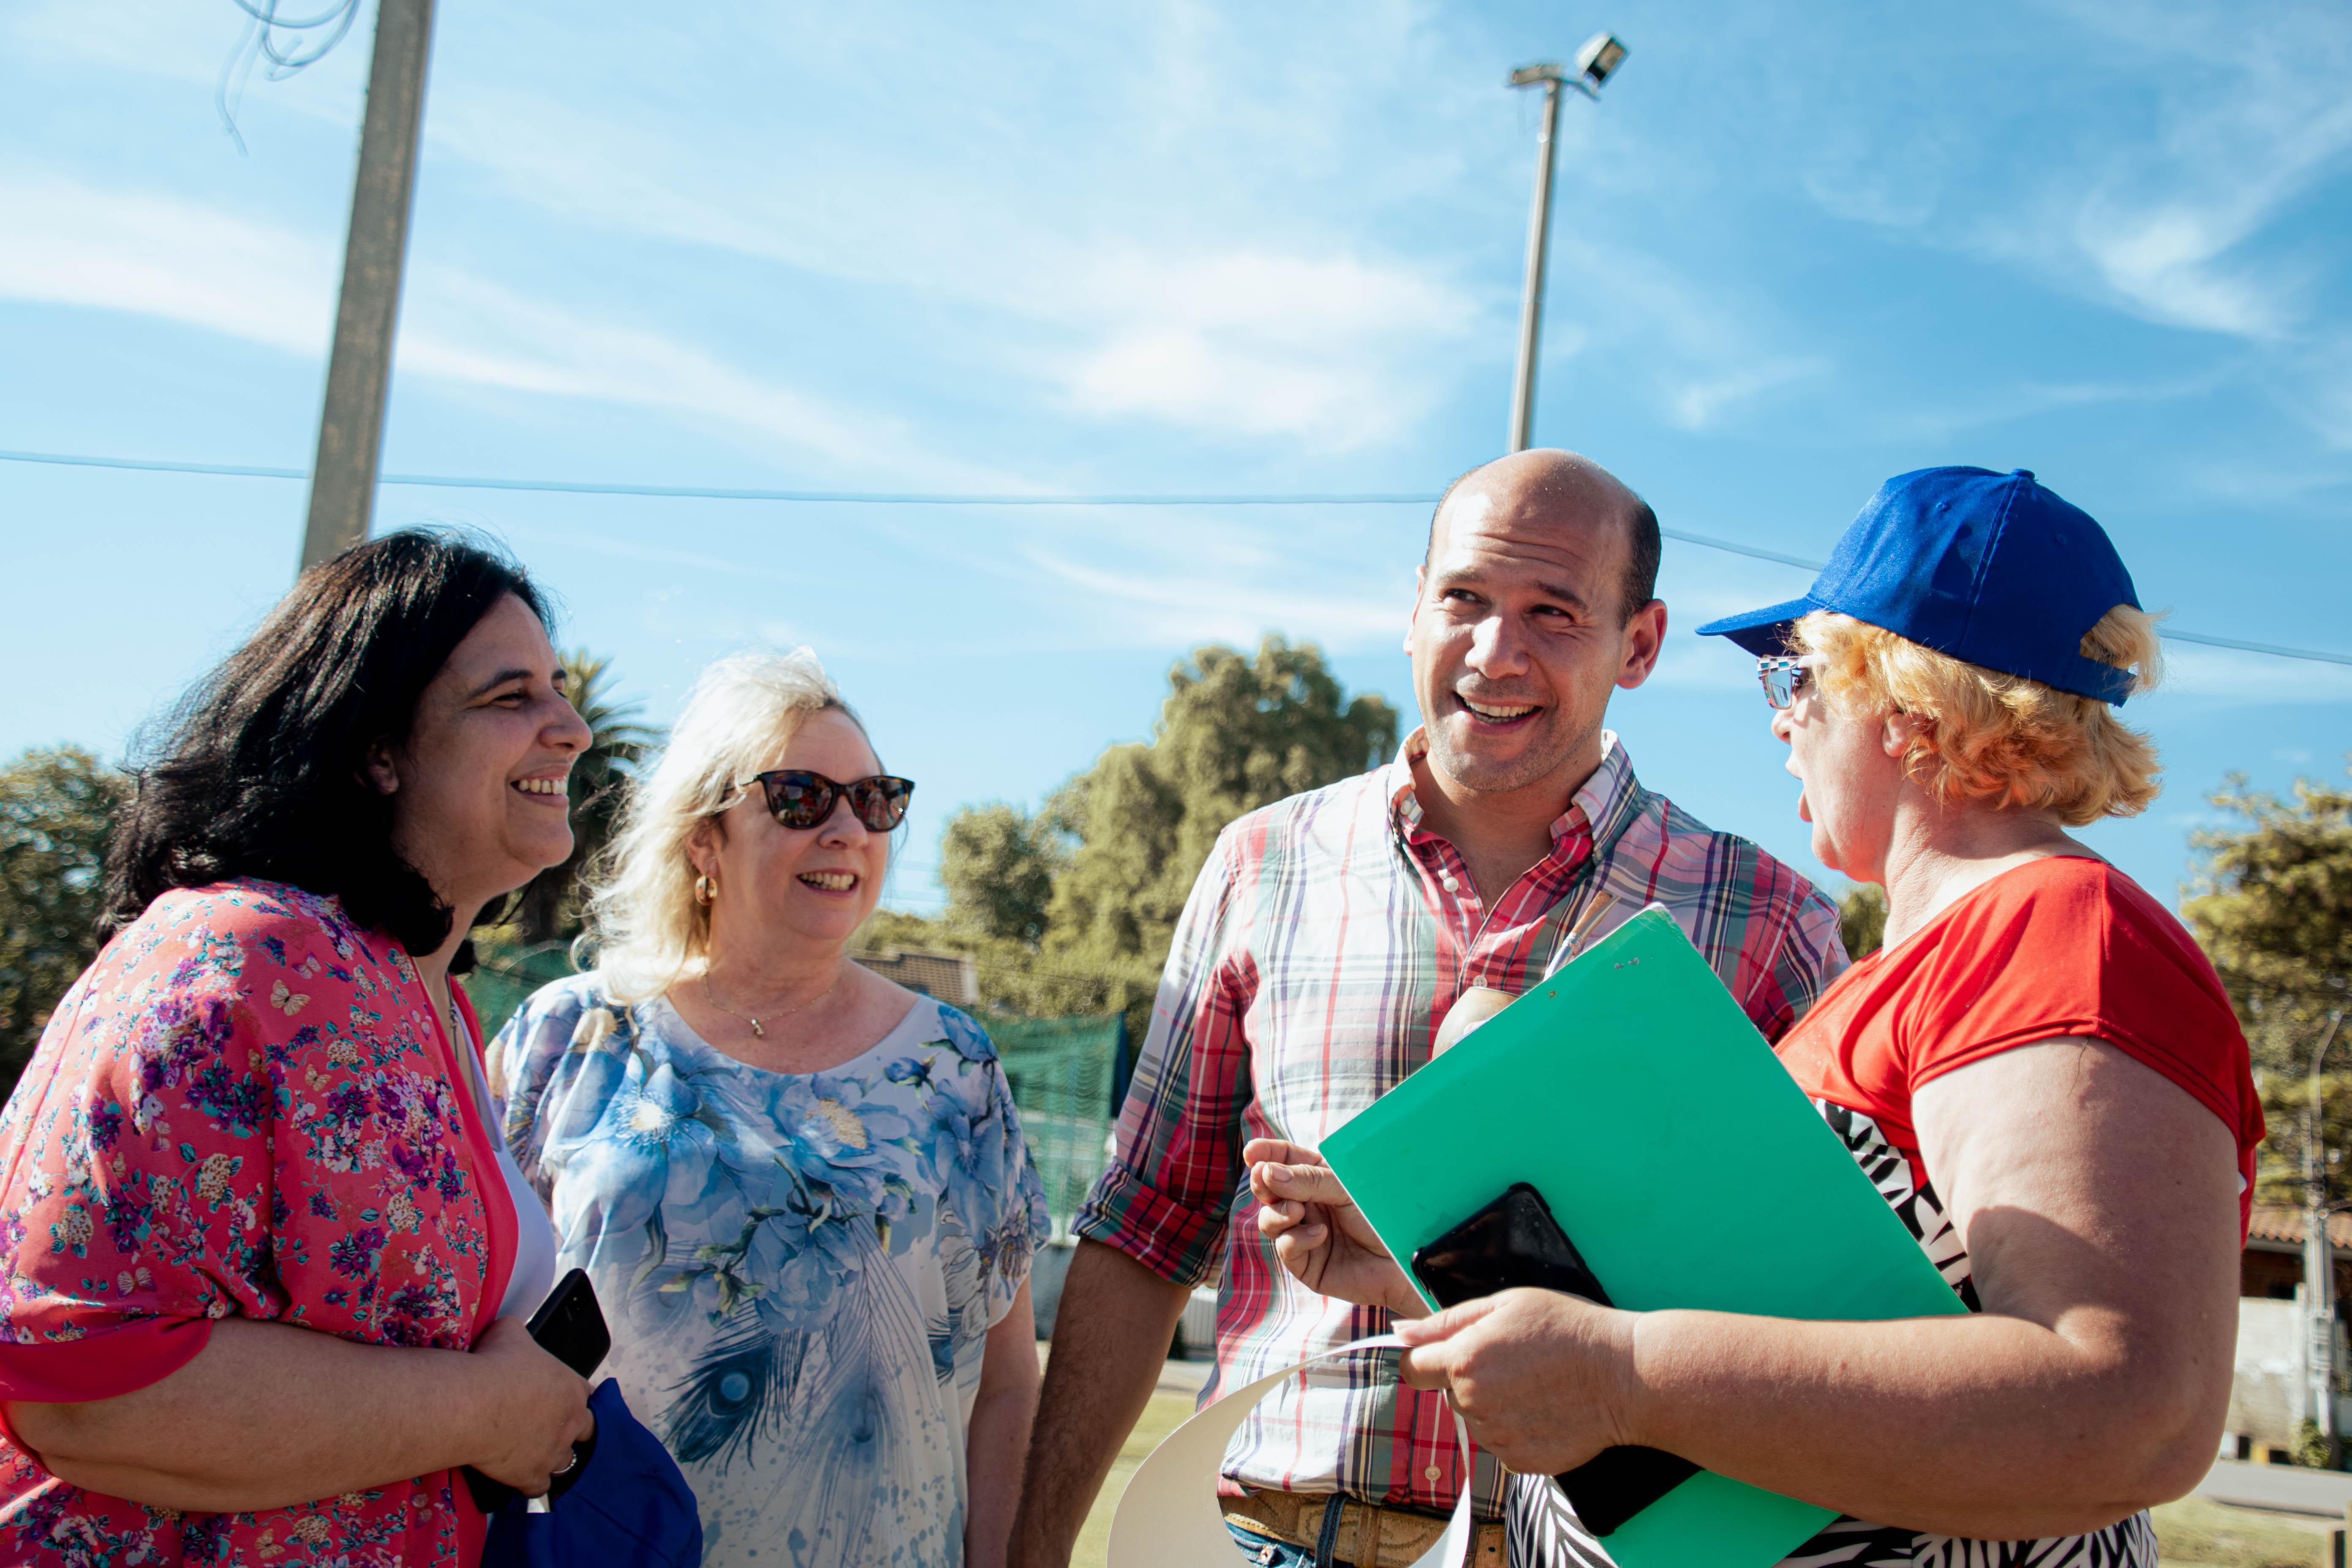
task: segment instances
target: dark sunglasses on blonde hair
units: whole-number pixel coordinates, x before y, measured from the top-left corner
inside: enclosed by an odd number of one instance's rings
[[[756,784],[762,787],[768,810],[782,826],[802,830],[816,828],[831,816],[839,799],[848,798],[853,813],[870,832],[887,833],[900,826],[916,784],[902,777],[879,774],[843,784],[809,770],[785,769],[764,772],[738,785],[743,789]]]

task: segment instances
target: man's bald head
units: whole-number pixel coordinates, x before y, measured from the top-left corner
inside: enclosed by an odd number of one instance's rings
[[[1654,599],[1662,546],[1656,516],[1645,501],[1601,467],[1579,455],[1554,447],[1522,451],[1486,463],[1458,477],[1446,489],[1433,510],[1423,568],[1434,559],[1441,529],[1446,525],[1450,508],[1477,500],[1491,508],[1541,514],[1557,514],[1563,523],[1573,524],[1601,513],[1622,520],[1627,545],[1620,619],[1627,620]]]

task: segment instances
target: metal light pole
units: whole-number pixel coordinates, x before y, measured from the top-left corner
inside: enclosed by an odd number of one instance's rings
[[[366,539],[372,517],[411,212],[435,0],[380,0],[343,273],[300,564],[305,569]]]
[[[1517,453],[1529,446],[1547,264],[1554,160],[1562,87],[1572,86],[1596,100],[1601,88],[1623,59],[1627,47],[1611,34],[1602,33],[1587,41],[1576,58],[1573,77],[1558,63],[1538,63],[1512,71],[1507,85],[1519,89],[1541,83],[1545,92],[1528,250],[1522,314],[1507,450]]]
[[[2340,1011],[2331,1016],[2327,1031],[2314,1052],[2308,1074],[2309,1101],[2305,1167],[2306,1189],[2305,1271],[2307,1344],[2306,1365],[2313,1414],[2320,1435],[2333,1451],[2337,1436],[2335,1418],[2333,1349],[2334,1327],[2333,1251],[2327,1230],[2330,1209],[2326,1195],[2321,1068],[2343,1018]]]

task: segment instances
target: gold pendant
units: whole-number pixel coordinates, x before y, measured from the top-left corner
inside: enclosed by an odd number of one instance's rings
[[[747,1020],[750,1024],[755,1037],[764,1039],[764,1031],[761,1024],[756,1018]]]

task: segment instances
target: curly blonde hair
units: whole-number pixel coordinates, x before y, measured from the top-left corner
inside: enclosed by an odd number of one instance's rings
[[[687,848],[696,830],[737,800],[735,784],[774,762],[800,727],[819,712],[839,711],[864,729],[812,650],[803,647],[787,653],[752,652],[720,658],[698,676],[656,764],[632,784],[615,836],[590,868],[587,929],[575,951],[583,958],[592,953],[612,999],[625,1005],[661,994],[704,960],[709,946],[709,911],[694,896],[696,871]]]
[[[1817,611],[1796,622],[1792,638],[1798,652],[1820,658],[1816,679],[1825,699],[1848,714],[1900,711],[1927,721],[1904,758],[1910,775],[1944,804],[1987,800],[1999,807],[2048,812],[2068,826],[2082,826],[2103,817],[2137,816],[2158,795],[2160,767],[2149,737],[2123,724],[2107,703],[1958,659],[1835,611]],[[2157,616],[2126,604],[2112,607],[2080,642],[2084,656],[2133,672],[2133,693],[2153,689],[2161,676]]]

